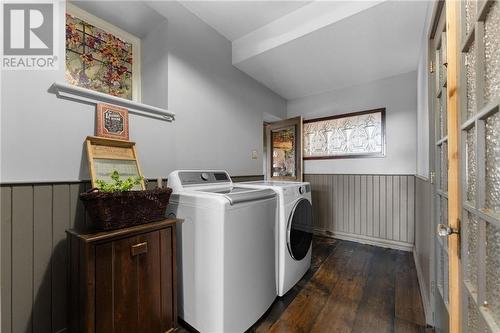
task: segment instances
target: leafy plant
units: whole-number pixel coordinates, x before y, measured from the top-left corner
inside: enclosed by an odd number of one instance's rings
[[[124,180],[122,180],[118,171],[114,170],[110,175],[112,182],[108,183],[103,180],[99,179],[96,181],[98,189],[103,192],[120,192],[129,191],[136,185],[140,184],[143,179],[143,176],[129,177]]]

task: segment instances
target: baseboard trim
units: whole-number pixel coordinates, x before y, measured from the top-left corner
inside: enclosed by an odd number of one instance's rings
[[[364,244],[393,249],[411,252],[413,248],[413,244],[398,241],[383,239],[361,235],[347,233],[341,232],[334,232],[326,230],[320,229],[315,228],[313,232],[318,235],[329,237],[337,238],[338,239],[356,242]]]
[[[417,277],[419,285],[419,289],[424,309],[425,318],[428,325],[434,326],[432,315],[432,310],[430,302],[428,295],[424,293],[424,290],[428,290],[426,281],[423,277],[423,275],[416,251],[416,248],[414,247],[412,252],[417,273]]]

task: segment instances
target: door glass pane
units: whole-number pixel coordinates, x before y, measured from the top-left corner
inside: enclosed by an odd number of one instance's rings
[[[469,295],[468,297],[468,304],[467,308],[468,312],[467,332],[470,333],[475,333],[480,332],[480,316],[479,311],[473,300]]]
[[[484,90],[486,102],[490,101],[499,96],[500,96],[500,16],[500,1],[493,1],[485,20],[484,29],[485,68],[485,85]]]
[[[441,152],[440,156],[441,162],[440,160],[441,166],[441,189],[445,192],[447,192],[448,188],[448,168],[448,151],[447,142],[443,142],[440,152]]]
[[[287,128],[278,130],[272,132],[271,142],[272,146],[272,177],[296,177],[296,172],[295,168],[296,162],[295,150],[296,140],[295,125]]]
[[[490,310],[497,324],[500,324],[500,229],[488,223],[487,222],[486,231],[487,236],[486,257],[486,295]]]
[[[476,11],[476,0],[467,0],[465,4],[466,22],[466,34],[468,34],[471,30],[474,24]]]
[[[443,85],[445,76],[443,62],[443,49],[444,48],[440,47],[437,52],[438,52],[438,56],[437,54],[438,60],[438,64],[439,82],[439,87],[442,87]]]
[[[445,224],[443,225],[448,225],[448,201],[445,197],[441,197],[441,201],[440,206],[441,214],[440,212],[441,219],[440,223]],[[448,237],[444,237],[442,238],[443,242],[443,245],[446,249],[448,245]]]
[[[475,42],[473,42],[470,47],[468,52],[465,55],[465,67],[466,83],[467,105],[467,118],[469,118],[475,114],[477,109],[476,94],[476,57]]]
[[[440,98],[439,99],[439,130],[438,137],[440,138],[444,138],[447,134],[447,125],[446,94],[446,90],[444,87],[443,93],[442,93]]]
[[[489,117],[486,121],[486,139],[486,170],[485,175],[486,179],[485,186],[486,195],[485,202],[485,207],[494,213],[500,214],[500,112],[496,112],[495,114]]]
[[[477,179],[476,175],[477,167],[475,147],[476,130],[475,127],[467,131],[466,138],[466,184],[467,186],[466,197],[468,201],[474,204],[475,203],[476,187]]]
[[[467,251],[465,273],[465,279],[469,281],[472,285],[477,292],[477,272],[478,268],[477,263],[478,257],[477,253],[478,253],[479,224],[477,217],[476,217],[470,213],[467,213],[467,217],[465,225],[467,237]]]
[[[446,81],[447,81],[447,67],[444,65],[447,63],[446,56],[447,58],[446,49],[447,51],[446,42],[446,33],[444,32],[443,31],[442,36],[440,52],[441,59],[440,62],[440,73],[442,73],[442,75],[440,75],[440,86],[442,87],[444,86]]]
[[[438,271],[438,288],[442,296],[445,303],[448,304],[448,256],[446,252],[442,246],[438,245],[439,256]]]

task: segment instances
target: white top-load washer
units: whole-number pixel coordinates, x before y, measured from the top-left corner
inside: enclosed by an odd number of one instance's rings
[[[174,190],[167,209],[167,216],[173,216],[184,220],[177,229],[178,277],[178,314],[186,322],[200,332],[244,332],[264,314],[276,297],[275,256],[269,254],[274,252],[275,242],[276,193],[269,189],[259,189],[241,188],[233,184],[226,171],[190,171],[173,171],[168,177],[169,186]]]
[[[273,181],[258,181],[237,183],[238,186],[250,188],[271,189],[277,193],[278,197],[278,214],[276,223],[277,237],[276,242],[277,278],[277,290],[278,296],[283,296],[300,280],[310,267],[311,263],[312,241],[312,209],[311,188],[309,182]]]

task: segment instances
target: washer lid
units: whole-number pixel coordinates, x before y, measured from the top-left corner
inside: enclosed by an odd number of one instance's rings
[[[273,190],[269,189],[252,189],[235,186],[233,187],[220,187],[197,189],[194,191],[205,193],[209,193],[226,197],[229,201],[231,205],[239,203],[260,200],[271,198],[276,196],[276,194]]]

